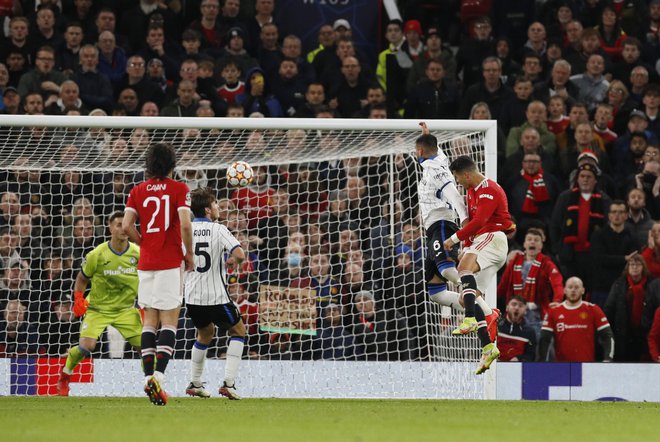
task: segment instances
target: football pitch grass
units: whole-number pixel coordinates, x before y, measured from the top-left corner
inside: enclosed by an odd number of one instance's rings
[[[151,405],[146,398],[94,398],[0,397],[0,440],[7,441],[155,441],[269,441],[467,441],[480,442],[521,440],[542,441],[660,441],[660,403],[593,402],[477,401],[411,400],[249,399],[230,401],[225,399],[171,398],[167,406],[159,407]]]

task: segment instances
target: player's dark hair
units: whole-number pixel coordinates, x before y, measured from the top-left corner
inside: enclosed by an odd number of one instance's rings
[[[153,144],[148,148],[146,156],[146,164],[145,171],[148,176],[152,178],[162,179],[167,178],[176,166],[176,154],[172,145],[164,143],[156,143],[158,144]]]
[[[430,152],[436,152],[438,147],[438,141],[436,137],[430,134],[422,135],[416,139],[416,145],[421,146],[425,151]]]
[[[470,157],[466,156],[460,156],[451,163],[449,167],[451,172],[457,172],[476,171],[477,169],[476,164]]]
[[[206,217],[205,209],[210,208],[212,203],[216,200],[216,196],[212,189],[208,187],[200,188],[192,190],[190,194],[191,198],[191,210],[194,216],[198,218]]]
[[[119,210],[117,211],[112,212],[108,218],[108,224],[111,224],[115,219],[124,217],[124,212]]]

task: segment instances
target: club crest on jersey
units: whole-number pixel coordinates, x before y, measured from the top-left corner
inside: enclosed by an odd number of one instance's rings
[[[129,262],[131,265],[135,265],[137,263],[137,259],[135,257],[131,257],[129,260]]]

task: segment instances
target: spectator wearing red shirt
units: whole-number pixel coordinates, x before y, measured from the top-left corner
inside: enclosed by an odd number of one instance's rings
[[[649,232],[648,246],[642,250],[641,255],[644,259],[651,274],[654,278],[660,277],[660,222],[655,222]]]
[[[582,300],[585,290],[581,278],[571,277],[566,282],[564,289],[565,302],[547,312],[542,328],[539,349],[539,356],[542,361],[547,359],[550,342],[554,337],[555,361],[560,362],[595,362],[595,335],[597,334],[604,351],[604,362],[609,362],[613,359],[614,349],[613,334],[607,318],[601,308],[596,305]]]
[[[623,47],[623,43],[626,39],[627,35],[620,25],[614,6],[610,5],[605,5],[601,14],[601,20],[599,24],[595,29],[598,31],[599,35],[600,46],[610,58],[616,61],[620,60]]]
[[[510,298],[506,307],[506,316],[500,323],[498,327],[498,345],[501,352],[499,361],[534,361],[536,349],[537,341],[535,330],[527,324],[525,319],[527,311],[528,304],[524,297],[519,295],[515,295]]]
[[[525,320],[526,324],[534,329],[537,340],[540,334],[542,319],[550,308],[557,306],[563,299],[563,278],[557,267],[550,258],[542,253],[545,236],[542,230],[535,228],[530,228],[525,235],[524,252],[520,251],[511,259],[505,269],[497,289],[498,301],[504,301],[508,304],[513,297],[520,297],[526,301],[526,310]]]
[[[255,229],[261,220],[265,219],[271,216],[273,212],[270,202],[271,198],[275,191],[270,184],[270,177],[266,166],[259,166],[254,169],[255,176],[252,184],[246,187],[235,190],[231,197],[237,208],[246,213],[248,220],[248,225],[249,229]]]
[[[224,33],[226,30],[222,28],[218,19],[220,11],[220,2],[217,0],[203,0],[200,4],[200,10],[201,14],[200,19],[191,23],[190,28],[199,32],[202,36],[202,49],[213,49],[218,50],[222,48]]]

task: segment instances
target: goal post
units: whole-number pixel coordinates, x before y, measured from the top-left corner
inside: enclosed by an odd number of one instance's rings
[[[56,394],[55,383],[68,347],[77,343],[80,321],[69,313],[72,285],[85,253],[108,238],[104,222],[113,210],[123,210],[129,190],[143,179],[145,149],[152,143],[171,143],[177,151],[178,165],[174,175],[192,188],[208,186],[216,190],[222,210],[221,222],[229,227],[249,254],[246,264],[230,270],[229,289],[245,318],[249,337],[237,382],[245,396],[421,398],[493,398],[493,374],[486,379],[473,375],[480,351],[475,338],[452,338],[450,331],[460,318],[448,308],[439,309],[426,295],[423,264],[426,251],[417,207],[416,183],[421,170],[414,156],[414,143],[421,132],[417,120],[126,117],[6,115],[0,121],[0,233],[7,233],[8,246],[0,249],[3,315],[10,306],[18,310],[18,333],[0,345],[6,363],[0,363],[0,394]],[[72,395],[139,395],[140,362],[114,329],[103,334],[91,361],[83,362]],[[496,179],[496,121],[430,120],[426,123],[450,161],[460,155],[470,155],[489,178]],[[188,378],[190,353],[195,335],[191,321],[182,315],[175,354],[168,372],[168,390],[175,395],[183,394]],[[255,182],[240,191],[227,186],[224,169],[237,160],[247,161],[256,172]],[[212,385],[220,382],[226,344],[222,332],[212,344],[205,379]],[[495,280],[487,292],[487,302],[495,306]],[[18,375],[31,372],[46,373],[41,376]]]

